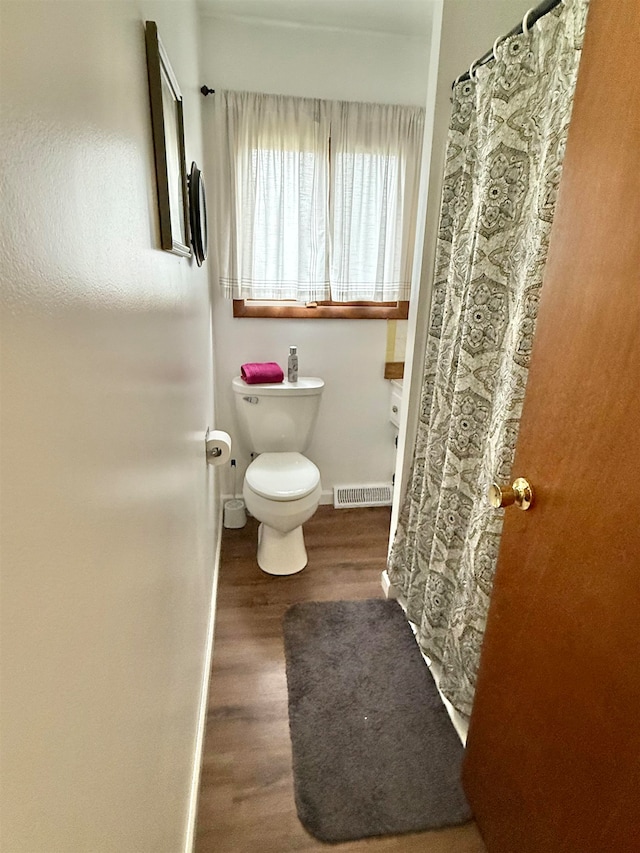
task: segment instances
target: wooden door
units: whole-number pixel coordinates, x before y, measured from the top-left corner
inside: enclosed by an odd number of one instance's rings
[[[508,508],[483,649],[463,775],[465,788],[490,853],[633,853],[640,850],[640,422],[640,53],[640,2],[636,0],[591,0],[558,205],[553,230],[513,476],[525,476],[533,486],[536,504],[527,512]]]

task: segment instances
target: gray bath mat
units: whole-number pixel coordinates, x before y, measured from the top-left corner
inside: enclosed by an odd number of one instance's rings
[[[338,842],[379,835],[404,833],[461,824],[472,818],[459,780],[463,749],[400,606],[394,601],[373,599],[362,601],[312,602],[293,605],[283,617],[295,794],[298,817],[309,832],[322,841]]]

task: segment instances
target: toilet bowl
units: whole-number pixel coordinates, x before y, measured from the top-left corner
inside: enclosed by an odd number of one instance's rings
[[[257,563],[262,570],[272,575],[287,575],[299,572],[307,565],[308,560],[304,540],[302,526],[315,512],[319,504],[321,493],[320,473],[315,464],[298,452],[267,452],[258,456],[247,469],[243,487],[243,495],[248,510],[260,523],[258,534]]]

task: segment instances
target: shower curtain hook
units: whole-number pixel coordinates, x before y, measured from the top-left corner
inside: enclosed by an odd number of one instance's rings
[[[529,31],[528,22],[528,18],[530,14],[534,11],[534,6],[525,13],[522,24],[522,28],[523,34],[528,35]]]
[[[474,66],[477,64],[478,60],[473,60],[468,71],[470,80],[474,80],[473,70],[474,72]]]
[[[497,48],[500,42],[505,38],[507,37],[499,36],[495,39],[492,50],[494,60],[497,62],[498,61],[497,52]]]

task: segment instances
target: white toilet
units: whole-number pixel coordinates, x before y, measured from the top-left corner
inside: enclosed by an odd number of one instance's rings
[[[315,512],[319,504],[321,493],[320,473],[316,465],[301,454],[309,444],[317,416],[324,380],[313,377],[299,377],[297,382],[270,383],[250,385],[237,376],[232,382],[241,434],[251,451],[259,454],[248,467],[244,478],[243,495],[248,511],[259,521],[257,561],[262,570],[272,575],[289,575],[300,571],[308,564],[302,526]]]

